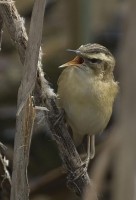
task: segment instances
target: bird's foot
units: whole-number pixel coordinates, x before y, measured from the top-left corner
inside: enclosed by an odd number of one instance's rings
[[[68,179],[73,181],[77,179],[82,176],[84,176],[84,175],[87,171],[87,167],[88,167],[87,163],[83,163],[82,161],[82,164],[74,170],[71,171],[71,169],[68,174],[69,174],[68,177]]]
[[[89,163],[90,159],[90,157],[86,157],[84,161],[81,162],[83,163],[82,166],[83,166],[87,168],[88,168]]]

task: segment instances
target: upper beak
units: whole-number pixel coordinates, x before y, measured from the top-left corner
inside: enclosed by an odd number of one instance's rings
[[[81,52],[78,50],[67,49],[67,51],[77,53],[75,54],[79,54]]]

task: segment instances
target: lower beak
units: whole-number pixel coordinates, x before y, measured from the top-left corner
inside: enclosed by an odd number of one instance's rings
[[[66,63],[58,67],[61,68],[62,68],[70,66],[70,64],[68,63]]]
[[[84,61],[80,56],[76,56],[74,59],[58,67],[60,68],[72,66],[76,66],[75,65],[77,66],[83,63]]]

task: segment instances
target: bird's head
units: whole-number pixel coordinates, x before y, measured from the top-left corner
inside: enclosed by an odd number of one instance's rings
[[[113,56],[109,50],[105,47],[99,44],[92,44],[88,43],[90,44],[82,45],[76,50],[73,50],[69,49],[67,50],[76,53],[77,55],[73,60],[59,67],[73,66],[78,65],[76,66],[83,64],[83,65],[88,67],[92,70],[97,74],[101,73],[108,74],[112,73],[115,65],[115,60]]]

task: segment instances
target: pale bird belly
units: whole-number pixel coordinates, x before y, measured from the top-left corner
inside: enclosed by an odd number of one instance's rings
[[[60,100],[60,106],[65,109],[67,120],[72,129],[73,133],[73,137],[76,144],[80,144],[81,143],[84,136],[88,134],[89,135],[93,135],[99,133],[101,133],[106,126],[110,118],[112,109],[112,105],[109,104],[109,102],[106,102],[106,98],[104,98],[105,94],[100,94],[107,90],[101,90],[101,86],[100,88],[98,84],[94,89],[94,85],[90,80],[90,76],[88,79],[88,75],[83,73],[83,71],[82,70],[80,75],[79,69],[76,73],[76,69],[69,71],[66,68],[60,77],[58,84],[58,92]]]
[[[91,103],[90,101],[90,105],[83,105],[76,103],[78,104],[70,104],[64,108],[66,108],[65,111],[67,116],[67,120],[71,127],[72,128],[75,139],[75,140],[82,140],[85,135],[91,135],[101,133],[106,126],[109,120],[110,116],[111,113],[102,113],[98,108],[91,105]],[[78,136],[78,139],[77,138]]]

